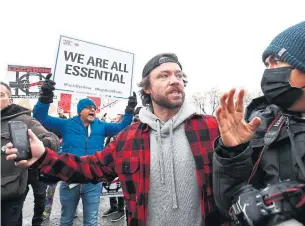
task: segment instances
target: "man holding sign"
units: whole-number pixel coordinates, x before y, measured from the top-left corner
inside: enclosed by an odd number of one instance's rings
[[[80,100],[77,106],[77,110],[78,116],[68,119],[48,116],[49,104],[53,102],[53,92],[55,89],[55,82],[50,80],[51,74],[49,74],[41,88],[41,93],[38,101],[33,110],[33,116],[41,122],[44,127],[61,134],[63,143],[62,148],[62,153],[70,153],[79,156],[84,156],[96,153],[96,151],[103,150],[105,137],[110,136],[114,136],[131,123],[133,116],[134,109],[137,104],[135,93],[129,99],[123,120],[119,123],[107,123],[96,118],[96,105],[91,99],[87,98]],[[98,212],[100,200],[101,185],[100,183],[94,184],[90,183],[81,185],[62,182],[60,188],[60,198],[62,209],[60,223],[61,226],[66,226],[73,225],[73,221],[79,198],[82,197],[83,207],[84,212],[83,225],[88,226],[94,226],[98,225]]]

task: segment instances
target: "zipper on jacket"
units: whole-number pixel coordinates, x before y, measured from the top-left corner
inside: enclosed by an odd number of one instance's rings
[[[87,145],[88,147],[89,134],[88,136],[89,130],[88,132],[89,128],[89,124],[88,127],[85,127],[84,125],[84,127],[86,134],[85,146],[85,150],[84,155],[87,155],[88,153],[88,149]]]
[[[85,144],[85,153],[83,154],[87,155],[87,150],[88,140],[89,138],[87,134]]]
[[[293,178],[295,181],[296,174],[295,176],[294,169],[294,168],[292,164],[291,165],[292,161],[292,156],[293,152],[291,151],[289,151],[289,158],[290,168],[289,166],[290,170],[290,177],[292,177],[291,179]],[[286,117],[285,120],[287,132],[288,132],[288,129],[290,132],[290,122],[288,117]],[[290,139],[290,142],[295,142],[291,140],[291,138],[288,139]],[[287,136],[289,137],[289,135]]]

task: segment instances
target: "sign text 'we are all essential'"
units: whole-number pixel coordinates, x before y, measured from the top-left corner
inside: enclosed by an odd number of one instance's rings
[[[115,61],[111,62],[107,59],[103,59],[91,56],[86,60],[85,54],[70,52],[65,50],[64,53],[65,61],[67,62],[65,66],[65,74],[69,75],[85,77],[91,79],[95,79],[107,81],[117,83],[125,84],[124,77],[124,73],[129,73],[127,69],[127,65],[123,63]],[[86,65],[82,67],[79,64]],[[118,73],[113,73],[114,70]],[[94,67],[96,68],[90,68],[90,66]],[[71,64],[67,63],[71,61]],[[77,63],[79,65],[73,65]],[[102,69],[95,69],[100,68]],[[112,70],[111,71],[106,70]]]

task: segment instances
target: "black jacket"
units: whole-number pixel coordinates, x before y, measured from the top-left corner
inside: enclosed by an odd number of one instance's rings
[[[253,100],[247,108],[246,115],[246,121],[250,121],[257,116],[262,119],[262,123],[257,130],[255,135],[249,144],[242,144],[236,147],[227,148],[223,146],[220,139],[215,140],[215,150],[213,158],[213,173],[214,195],[216,203],[219,209],[226,213],[228,213],[233,195],[237,190],[246,184],[250,176],[253,167],[264,145],[264,136],[269,126],[276,116],[280,113],[280,109],[274,105],[270,105],[264,97],[260,97]],[[258,169],[251,183],[255,188],[260,189],[264,188],[269,184],[273,184],[279,181],[290,179],[301,183],[305,183],[305,179],[300,170],[295,157],[291,151],[291,142],[288,135],[286,126],[284,125],[281,130],[278,138],[263,155],[259,163]],[[296,150],[299,154],[303,163],[305,162],[305,119],[302,119],[299,114],[290,115],[290,126],[291,130],[294,135],[294,141],[296,145]],[[304,214],[299,214],[298,220],[305,224]],[[303,206],[302,212],[305,213],[305,207]]]
[[[53,150],[58,150],[60,145],[58,137],[54,134],[47,131],[38,121],[31,117],[31,111],[19,105],[12,104],[1,110],[1,145],[3,150],[5,149],[4,146],[11,141],[11,139],[8,127],[8,121],[22,121],[26,123],[29,129],[31,129],[43,143],[47,147]],[[1,151],[1,199],[9,199],[21,195],[25,192],[26,187],[28,178],[28,170],[22,167],[16,167],[13,160],[8,161],[5,154]]]

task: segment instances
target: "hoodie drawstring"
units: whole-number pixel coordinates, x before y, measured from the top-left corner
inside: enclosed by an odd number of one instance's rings
[[[174,151],[172,147],[173,147],[173,125],[174,123],[172,118],[170,126],[170,148],[169,152],[170,158],[170,171],[171,175],[170,176],[172,192],[172,198],[173,204],[172,208],[175,209],[179,208],[178,207],[177,200],[177,195],[175,183],[174,165],[173,152]]]
[[[164,176],[164,167],[163,154],[162,147],[161,134],[160,121],[158,120],[156,120],[157,126],[157,131],[158,147],[158,155],[159,161],[160,173],[161,183],[163,184],[165,183]]]
[[[168,152],[169,158],[170,164],[169,162],[170,172],[170,181],[172,200],[172,206],[173,210],[178,208],[177,195],[175,183],[174,165],[173,150],[173,127],[174,123],[172,118],[170,121],[170,145],[169,150],[165,150]],[[158,148],[158,155],[159,161],[160,173],[161,183],[164,184],[165,182],[165,174],[163,154],[162,145],[162,141],[161,130],[160,121],[156,119],[157,126],[157,130]]]

